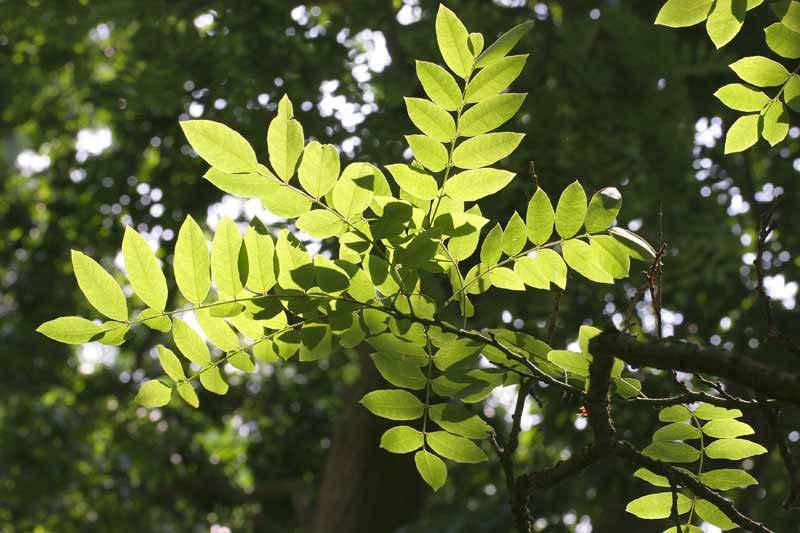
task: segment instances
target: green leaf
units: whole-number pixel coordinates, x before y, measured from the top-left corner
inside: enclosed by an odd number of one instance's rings
[[[609,232],[619,243],[625,247],[629,256],[635,259],[646,261],[650,261],[655,258],[656,252],[649,243],[636,234],[623,228],[617,227],[611,227]]]
[[[448,153],[446,148],[439,142],[427,136],[426,135],[409,135],[405,136],[408,143],[416,160],[425,167],[434,172],[438,172],[442,170],[446,167],[448,160]]]
[[[667,425],[657,430],[653,435],[653,442],[666,441],[681,441],[701,438],[702,433],[698,428],[689,424],[680,422],[676,422]]]
[[[718,49],[732,40],[739,32],[743,24],[746,11],[746,0],[717,0],[707,20],[707,31],[712,41]]]
[[[502,253],[502,239],[503,233],[500,224],[498,223],[491,229],[485,238],[481,247],[480,255],[481,263],[488,266],[494,266],[499,260]]]
[[[705,447],[705,452],[708,457],[714,459],[720,459],[739,460],[758,455],[767,453],[767,449],[759,444],[747,440],[735,438],[717,439]]]
[[[488,437],[492,433],[492,428],[477,415],[458,405],[441,403],[429,406],[429,417],[439,426],[451,433],[473,439],[483,439]]]
[[[188,359],[192,362],[202,367],[207,365],[211,360],[210,353],[206,344],[200,336],[185,322],[178,318],[174,318],[172,331],[174,340],[180,352]]]
[[[278,111],[276,117],[270,122],[267,135],[267,142],[270,163],[275,172],[283,181],[288,182],[293,175],[299,158],[304,148],[304,136],[303,129],[299,122],[293,119],[293,108],[288,96],[284,95],[278,105]]]
[[[414,459],[417,469],[423,479],[434,491],[438,491],[445,483],[447,478],[447,468],[443,461],[436,456],[424,450],[416,452]]]
[[[441,3],[437,14],[435,27],[437,43],[443,58],[448,67],[459,76],[466,79],[472,71],[474,60],[468,44],[469,35],[467,29],[454,13]]]
[[[468,42],[472,55],[475,56],[479,55],[482,51],[484,46],[484,39],[482,34],[475,32],[469,33],[469,40]]]
[[[424,409],[422,402],[409,392],[401,390],[378,390],[366,394],[359,402],[375,415],[393,420],[414,420],[419,418],[423,415]]]
[[[732,522],[717,506],[703,499],[697,499],[695,502],[695,510],[699,518],[719,528],[723,531],[727,531],[738,527],[736,523]]]
[[[114,346],[118,346],[124,343],[126,334],[129,332],[130,328],[128,324],[115,321],[108,321],[102,325],[104,332],[102,336],[97,340],[103,344]]]
[[[514,177],[515,173],[503,170],[488,168],[483,169],[466,170],[450,178],[444,185],[444,192],[452,199],[463,201],[475,201],[495,193],[503,189]]]
[[[714,4],[714,0],[668,0],[662,7],[657,16],[654,24],[672,27],[685,27],[694,25],[706,20]]]
[[[167,375],[176,382],[178,382],[186,379],[185,373],[178,357],[169,349],[159,344],[157,347],[160,365]]]
[[[800,2],[793,0],[782,0],[771,5],[771,9],[783,25],[795,32],[800,32]]]
[[[548,360],[559,367],[571,373],[584,377],[588,377],[590,361],[588,357],[582,353],[565,350],[551,350],[547,355]]]
[[[423,447],[423,433],[408,426],[396,426],[388,430],[381,436],[380,447],[392,453],[402,454],[409,453]]]
[[[642,388],[641,382],[637,379],[627,377],[623,378],[614,379],[613,383],[615,388],[615,392],[623,398],[628,399],[638,396],[641,392]]]
[[[470,137],[489,132],[497,128],[512,118],[525,100],[526,95],[521,93],[504,93],[487,99],[473,106],[463,113],[459,121],[458,130],[459,135]]]
[[[456,127],[453,118],[447,111],[428,100],[417,98],[406,97],[405,100],[409,117],[416,127],[426,135],[440,142],[449,142],[455,137]]]
[[[164,275],[152,250],[143,237],[129,226],[126,226],[122,249],[126,272],[135,292],[146,305],[158,311],[163,311],[166,303],[167,295],[167,287]]]
[[[789,73],[785,67],[779,63],[771,59],[761,56],[749,56],[741,59],[731,64],[730,68],[744,81],[759,87],[765,87],[781,85],[788,79]]]
[[[481,349],[483,345],[474,341],[467,339],[457,339],[453,340],[448,340],[437,352],[433,360],[436,367],[440,370],[445,371],[452,366],[466,359],[476,355]]]
[[[180,291],[187,300],[198,305],[202,303],[210,288],[211,283],[208,245],[202,230],[191,216],[187,216],[179,231],[175,249],[173,264],[175,280]]]
[[[254,172],[257,168],[257,160],[256,155],[249,143],[240,134],[223,124],[207,120],[188,120],[180,122],[181,128],[194,151],[211,166],[228,173],[247,172]]]
[[[752,114],[740,117],[734,122],[727,132],[725,146],[725,154],[740,152],[754,145],[758,141],[759,114]]]
[[[588,206],[585,218],[585,226],[587,231],[591,233],[597,233],[607,230],[612,224],[619,212],[621,207],[622,199],[620,192],[615,187],[607,187],[600,190],[593,195]]]
[[[449,372],[436,378],[431,382],[434,392],[441,396],[458,399],[466,403],[475,403],[484,400],[498,386],[502,385],[505,373],[495,370],[474,369],[466,372]]]
[[[239,340],[238,336],[223,318],[213,317],[210,313],[208,308],[196,310],[197,319],[201,328],[210,342],[218,347],[225,352],[235,351],[239,349]]]
[[[383,378],[394,386],[418,390],[423,389],[427,383],[427,379],[420,369],[416,361],[394,354],[378,352],[370,355],[376,367]]]
[[[800,33],[793,31],[783,24],[779,22],[768,26],[765,30],[766,42],[770,49],[779,55],[786,58],[795,59],[800,58]]]
[[[481,54],[477,58],[475,64],[477,68],[485,67],[504,57],[507,53],[511,51],[520,40],[534,25],[534,21],[527,21],[514,27],[502,35]]]
[[[298,176],[301,186],[312,196],[318,199],[330,192],[339,176],[340,170],[340,161],[338,152],[334,146],[329,144],[323,145],[316,141],[311,141],[304,149],[298,172]]]
[[[479,72],[475,77],[470,80],[465,89],[465,101],[468,103],[475,103],[483,101],[490,97],[495,96],[505,89],[519,76],[523,69],[528,58],[528,54],[509,56],[498,60]]]
[[[458,145],[453,152],[453,164],[457,167],[464,169],[475,169],[488,166],[510,155],[518,146],[524,137],[524,134],[518,133],[503,132],[483,134],[466,140]]]
[[[590,238],[590,250],[596,259],[598,268],[603,271],[609,273],[614,279],[621,279],[628,276],[630,265],[630,258],[625,247],[612,237],[607,235],[592,235]]]
[[[315,209],[299,217],[295,223],[298,229],[317,239],[323,239],[343,234],[347,229],[347,225],[334,213],[325,209]]]
[[[527,241],[526,228],[525,223],[516,211],[515,211],[508,223],[502,235],[502,248],[504,253],[509,256],[514,256],[522,250]]]
[[[92,340],[104,331],[103,327],[87,319],[76,316],[64,316],[44,323],[38,327],[36,331],[56,341],[68,344],[82,344]]]
[[[666,477],[658,475],[649,470],[645,468],[640,468],[632,475],[649,483],[654,486],[661,487],[670,487],[669,481]]]
[[[128,320],[127,302],[124,293],[112,276],[95,261],[79,251],[72,250],[71,255],[73,270],[79,286],[82,292],[92,306],[98,311],[109,318],[123,322]]]
[[[265,167],[258,165],[258,172],[240,173],[230,173],[224,172],[216,167],[212,167],[205,173],[203,177],[215,186],[225,192],[232,195],[244,198],[259,198],[269,194],[278,186],[277,178]],[[272,177],[266,177],[261,174],[265,174]]]
[[[728,84],[717,90],[714,94],[723,104],[730,108],[735,110],[748,112],[759,111],[771,100],[764,92],[751,89],[741,84]]]
[[[682,405],[673,405],[662,409],[659,413],[659,420],[663,422],[682,422],[691,419],[692,413],[688,408]]]
[[[409,165],[403,164],[394,164],[385,166],[389,171],[400,188],[415,197],[424,200],[430,200],[437,197],[438,192],[438,186],[435,178],[426,172],[417,169]]]
[[[702,428],[703,433],[714,438],[734,438],[754,434],[753,428],[744,422],[732,419],[718,419],[707,422]]]
[[[512,270],[505,267],[496,267],[489,272],[489,278],[492,284],[496,287],[509,290],[521,291],[525,291],[525,284],[521,277]]]
[[[195,408],[199,408],[199,400],[195,391],[190,382],[184,382],[177,386],[177,390],[182,399],[185,401],[191,406]]]
[[[453,435],[445,431],[437,431],[426,434],[426,439],[429,446],[438,454],[448,459],[461,463],[479,463],[488,460],[488,458],[483,450],[470,440],[461,436]]]
[[[170,332],[172,325],[169,317],[158,311],[149,308],[142,311],[137,318],[137,320],[141,321],[148,327],[154,330],[164,332]]]
[[[361,166],[354,166],[350,164],[345,170],[332,191],[332,205],[346,220],[352,220],[355,216],[360,216],[369,205],[373,198],[375,183],[374,175],[369,167]]]
[[[457,110],[462,104],[462,93],[456,81],[451,74],[442,67],[433,63],[417,60],[416,67],[417,76],[421,83],[425,92],[432,101],[446,110],[451,111]]]
[[[681,525],[680,530],[675,526],[672,527],[662,532],[663,533],[705,533],[703,529],[693,525],[687,525],[683,524],[685,525]]]
[[[761,134],[764,139],[769,142],[770,146],[774,146],[785,139],[789,130],[789,120],[788,113],[785,106],[778,100],[774,100],[768,107],[762,118]]]
[[[602,267],[595,250],[588,244],[578,239],[570,239],[562,243],[562,254],[567,265],[583,276],[592,281],[599,283],[613,283],[614,277]]]
[[[247,288],[257,293],[264,294],[276,284],[275,267],[274,241],[262,223],[258,220],[256,225],[248,227],[244,240],[247,253],[248,263]]]
[[[169,403],[173,390],[157,380],[150,380],[141,386],[134,400],[134,401],[143,406],[149,408],[161,407]]]
[[[583,224],[587,211],[587,199],[583,188],[577,180],[569,185],[562,193],[558,202],[555,213],[555,226],[556,230],[561,237],[566,239],[575,235],[580,229]]]
[[[487,220],[480,216],[481,212],[480,207],[476,204],[466,211],[466,215],[474,215],[476,222],[469,224],[476,229],[463,236],[456,237],[452,237],[448,244],[448,248],[451,254],[457,261],[469,258],[477,248],[480,234],[480,229],[486,224]]]
[[[267,197],[259,197],[265,208],[278,217],[295,218],[309,211],[311,207],[311,200],[302,193],[289,186],[283,186],[279,185]]]
[[[701,473],[699,478],[701,482],[712,489],[723,490],[729,490],[735,488],[743,488],[749,486],[758,484],[758,481],[748,473],[739,469],[718,469],[712,471]]]
[[[701,452],[695,448],[683,442],[654,442],[645,448],[642,453],[647,456],[654,459],[671,463],[691,463],[696,461],[701,457]]]
[[[673,495],[671,491],[651,494],[635,499],[628,503],[625,510],[629,513],[643,519],[659,519],[668,518],[672,513]],[[688,512],[691,508],[691,500],[683,494],[677,493],[677,507],[679,515]]]
[[[730,419],[737,418],[742,416],[742,411],[738,409],[729,409],[713,405],[714,404],[703,403],[694,411],[694,415],[701,420],[707,420]]]
[[[239,256],[243,240],[236,223],[227,217],[223,217],[219,222],[211,247],[211,268],[212,278],[219,291],[227,295],[236,296],[240,293],[243,287],[239,273]]]
[[[566,288],[567,274],[567,267],[562,258],[555,252],[549,249],[540,249],[533,257],[529,256],[523,257],[517,260],[514,267],[514,271],[518,274],[527,285],[538,289],[549,290],[551,282],[562,289]]]
[[[219,370],[218,366],[211,365],[201,371],[199,376],[201,384],[207,391],[220,395],[225,395],[229,388],[227,384],[224,380]]]
[[[783,96],[786,103],[791,109],[799,113],[800,113],[800,76],[796,74],[790,78],[785,87]]]
[[[552,234],[555,217],[553,208],[550,200],[547,194],[541,188],[537,188],[528,205],[526,217],[526,224],[528,237],[535,245],[541,245],[547,242],[550,238]]]

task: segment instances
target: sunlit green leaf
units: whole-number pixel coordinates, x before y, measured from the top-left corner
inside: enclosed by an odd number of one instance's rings
[[[661,487],[670,487],[669,481],[666,477],[658,475],[649,470],[645,468],[641,468],[634,472],[633,476],[643,480],[649,483],[654,486]]]
[[[546,243],[552,234],[555,217],[554,211],[548,195],[541,188],[537,188],[528,205],[526,217],[526,224],[528,236],[532,243],[539,245]]]
[[[730,67],[743,81],[761,87],[775,86],[783,84],[789,78],[789,73],[785,67],[779,63],[766,57],[760,56],[745,57],[731,64]]]
[[[232,173],[239,172],[252,172],[256,170],[257,162],[256,155],[249,143],[240,134],[223,124],[207,120],[186,120],[179,123],[194,151],[210,165],[224,172]]]
[[[587,200],[585,192],[583,188],[578,181],[574,181],[562,192],[557,205],[555,213],[555,229],[562,238],[569,238],[575,235],[583,225],[587,210]]]
[[[467,78],[472,69],[474,58],[469,49],[468,41],[469,35],[467,30],[457,16],[452,11],[442,4],[440,4],[437,14],[435,28],[437,43],[443,58],[448,67],[455,73],[463,78]]]
[[[405,137],[411,149],[415,159],[425,167],[434,172],[438,172],[444,169],[448,161],[448,153],[446,148],[439,142],[425,135],[407,135]]]
[[[659,420],[663,422],[682,422],[690,419],[693,413],[686,407],[682,405],[673,405],[675,406],[664,407],[659,413]]]
[[[67,316],[58,318],[44,323],[38,327],[36,331],[56,341],[68,344],[82,344],[92,340],[103,332],[103,327],[87,319],[76,316]]]
[[[664,441],[678,441],[696,439],[701,438],[701,431],[697,427],[681,422],[675,422],[660,428],[653,434],[653,442]]]
[[[524,138],[524,134],[518,133],[503,132],[499,133],[488,133],[468,139],[458,145],[453,152],[453,164],[459,168],[468,169],[475,169],[488,166],[511,154]]]
[[[400,454],[409,453],[422,447],[423,443],[423,434],[419,431],[408,426],[396,426],[388,430],[381,436],[380,447],[392,453],[396,453]]]
[[[534,25],[534,21],[527,21],[514,27],[503,34],[481,54],[477,58],[475,63],[476,67],[480,68],[485,67],[504,57],[507,53],[511,51],[520,40]]]
[[[473,106],[463,113],[459,122],[458,131],[460,135],[471,137],[492,131],[511,119],[516,113],[525,99],[526,95],[518,93],[503,93],[489,98]]]
[[[445,431],[437,431],[426,434],[426,439],[429,446],[438,454],[448,459],[461,463],[478,463],[488,460],[488,458],[483,450],[470,440],[463,437],[451,434]]]
[[[551,350],[547,356],[548,360],[559,367],[571,373],[588,378],[590,361],[586,355],[581,353],[565,350]]]
[[[180,361],[173,351],[161,345],[157,346],[159,360],[161,367],[170,378],[177,382],[187,379]]]
[[[769,142],[770,146],[774,146],[785,139],[789,131],[789,117],[785,105],[780,101],[775,99],[768,107],[762,118],[761,130],[761,134],[764,139]]]
[[[778,22],[768,26],[765,30],[766,42],[770,49],[779,55],[786,58],[795,59],[800,58],[800,33],[793,31],[784,24]]]
[[[221,374],[218,366],[212,365],[202,369],[199,376],[201,384],[207,391],[220,395],[225,395],[230,387],[228,385],[224,380]]]
[[[695,502],[695,511],[700,519],[719,528],[723,531],[727,531],[738,527],[736,523],[732,522],[717,506],[703,499],[697,499]]]
[[[588,206],[585,218],[585,226],[587,231],[591,233],[596,233],[604,231],[610,227],[618,214],[621,207],[622,197],[618,189],[611,187],[607,187],[600,190],[593,195]]]
[[[396,183],[404,190],[413,196],[425,200],[430,200],[436,197],[438,192],[438,186],[435,178],[426,172],[416,169],[410,165],[402,164],[393,164],[386,167],[392,175]]]
[[[371,355],[372,360],[382,377],[394,386],[418,390],[423,389],[427,383],[427,379],[417,363],[409,360],[400,355],[378,352]]]
[[[312,141],[304,148],[298,172],[298,176],[300,183],[309,194],[316,198],[321,198],[331,190],[339,176],[340,168],[340,161],[338,152],[334,146],[329,144],[323,145],[316,141]]]
[[[434,491],[438,491],[445,483],[447,478],[447,468],[443,461],[436,456],[424,450],[416,452],[414,459],[417,469],[423,479]]]
[[[212,278],[218,290],[226,294],[234,296],[238,295],[243,287],[239,272],[239,256],[243,240],[236,223],[229,218],[223,217],[218,224],[212,244],[211,251],[211,268]]]
[[[714,4],[714,0],[668,0],[662,7],[659,12],[655,21],[656,24],[672,27],[685,27],[694,25],[706,20]]]
[[[409,117],[416,127],[426,135],[440,142],[449,142],[455,137],[456,127],[453,118],[447,111],[430,101],[423,99],[406,97],[405,100]]]
[[[754,434],[753,428],[746,423],[733,419],[716,419],[706,423],[702,428],[703,433],[714,438],[734,438]]]
[[[714,459],[720,459],[739,460],[758,455],[767,453],[767,449],[760,445],[754,442],[742,439],[734,438],[717,439],[706,446],[705,452],[708,457]]]
[[[474,77],[470,80],[465,89],[465,101],[468,103],[475,103],[483,101],[490,97],[495,96],[508,87],[519,75],[522,71],[528,58],[528,54],[523,55],[507,56],[494,62],[483,69]]]
[[[438,425],[449,432],[469,438],[474,439],[482,439],[488,437],[492,430],[491,426],[484,421],[477,415],[460,406],[452,404],[435,404],[430,406],[429,411],[430,418]]]
[[[419,418],[423,415],[424,407],[423,403],[417,398],[409,392],[401,390],[378,390],[366,394],[360,401],[369,411],[378,416],[394,420],[413,420]]]
[[[342,234],[347,230],[347,226],[336,213],[323,209],[314,209],[299,217],[295,223],[298,229],[317,239],[323,239]]]
[[[174,318],[172,331],[174,340],[180,352],[188,359],[194,363],[201,366],[206,366],[211,360],[210,353],[206,344],[200,336],[185,322],[178,318]]]
[[[732,109],[746,112],[759,111],[768,103],[770,99],[764,92],[751,89],[742,84],[728,84],[717,90],[714,94],[723,104]]]
[[[527,242],[526,227],[525,223],[516,211],[513,213],[502,235],[502,248],[504,253],[509,256],[513,256],[519,253]]]
[[[730,409],[713,405],[708,403],[703,403],[694,411],[694,415],[698,418],[702,420],[732,419],[741,417],[743,414],[741,410],[737,409]]]
[[[701,457],[701,452],[697,449],[683,442],[662,442],[653,443],[643,449],[642,453],[651,458],[671,463],[691,463],[696,461]]]
[[[602,267],[602,263],[595,252],[590,245],[579,239],[570,239],[562,243],[562,251],[564,259],[567,264],[571,268],[588,279],[600,283],[613,283],[614,277]]]
[[[416,72],[425,92],[432,101],[446,110],[451,111],[457,110],[462,105],[462,95],[461,90],[453,76],[442,67],[434,63],[423,61],[416,61]]]
[[[708,17],[706,26],[708,34],[714,44],[718,48],[722,47],[733,39],[740,30],[744,21],[746,10],[746,0],[716,0],[711,12]]]
[[[550,282],[561,288],[565,288],[567,279],[567,267],[561,257],[555,252],[549,249],[541,249],[532,257],[528,256],[518,259],[515,264],[514,269],[526,284],[537,289],[550,290]]]
[[[209,253],[208,245],[203,232],[191,216],[187,216],[179,231],[175,249],[173,264],[175,280],[180,291],[186,299],[195,304],[201,304],[205,298],[211,286]]]
[[[168,404],[171,398],[172,389],[157,380],[150,380],[141,386],[134,400],[134,401],[143,406],[149,408],[160,407]]]
[[[796,32],[800,32],[800,2],[793,0],[782,0],[771,4],[771,8],[782,24],[791,30]]]
[[[111,275],[93,259],[76,250],[72,250],[71,256],[74,273],[81,291],[89,302],[97,311],[114,320],[124,322],[128,320],[127,304],[125,296],[120,286]]]
[[[444,192],[451,198],[463,201],[475,201],[495,193],[501,190],[515,177],[515,173],[503,170],[488,168],[483,169],[466,170],[450,178],[444,185]]]
[[[700,473],[700,481],[704,484],[713,489],[722,490],[729,490],[735,488],[742,488],[753,485],[758,484],[758,481],[748,473],[739,469],[719,469],[706,472]]]
[[[288,182],[293,175],[304,146],[304,138],[303,129],[299,122],[293,118],[293,108],[288,96],[284,95],[278,105],[278,110],[277,114],[268,127],[267,142],[270,164],[277,175],[283,180]]]
[[[263,294],[273,287],[276,282],[274,258],[274,241],[260,221],[256,225],[248,227],[244,240],[248,261],[248,272],[246,284],[247,288],[255,292]]]

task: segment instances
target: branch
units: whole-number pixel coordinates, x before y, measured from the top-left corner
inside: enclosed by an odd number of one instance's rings
[[[626,402],[663,407],[674,405],[679,405],[697,402],[702,402],[728,408],[751,409],[760,409],[766,406],[778,405],[780,403],[775,400],[765,400],[759,401],[736,398],[724,398],[712,395],[702,392],[689,391],[679,395],[661,398],[645,398],[637,397],[626,400]]]

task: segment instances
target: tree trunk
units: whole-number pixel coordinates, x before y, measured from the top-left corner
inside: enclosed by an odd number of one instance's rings
[[[359,533],[390,532],[415,520],[418,516],[428,491],[416,471],[412,454],[397,455],[389,453],[379,447],[380,435],[394,423],[372,415],[357,401],[367,392],[386,387],[363,348],[359,350],[361,377],[347,393],[344,410],[335,429],[320,490],[312,533]]]

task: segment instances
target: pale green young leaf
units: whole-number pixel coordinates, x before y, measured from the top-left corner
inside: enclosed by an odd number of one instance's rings
[[[772,147],[785,139],[789,131],[789,117],[785,105],[780,101],[775,99],[768,107],[761,120],[761,135]]]
[[[753,85],[760,87],[767,87],[781,85],[788,79],[789,73],[787,69],[779,63],[766,57],[760,56],[751,56],[740,59],[728,66],[744,81]]]
[[[211,167],[204,175],[203,177],[219,189],[229,194],[244,198],[258,198],[267,196],[273,192],[278,186],[277,179],[265,166],[258,164],[258,172],[238,173],[231,173],[225,172],[215,167]]]
[[[462,104],[463,99],[462,94],[457,82],[449,72],[437,64],[418,60],[416,63],[416,68],[417,76],[421,83],[425,92],[432,101],[446,110],[451,111],[457,110]]]
[[[168,404],[171,398],[172,389],[157,380],[150,380],[143,384],[140,388],[134,400],[137,403],[145,407],[150,408],[160,407]]]
[[[127,324],[115,321],[107,321],[102,326],[104,332],[102,336],[96,340],[103,344],[113,346],[119,346],[125,342],[125,337],[130,330],[130,326]]]
[[[403,454],[412,452],[417,450],[423,446],[423,434],[419,431],[408,426],[396,426],[388,430],[381,436],[380,447],[392,453]]]
[[[173,351],[162,345],[158,345],[157,348],[160,365],[167,375],[176,382],[187,379],[180,361]]]
[[[242,350],[231,354],[228,357],[228,363],[232,365],[235,368],[243,372],[253,372],[257,369],[250,356],[247,352]]]
[[[307,212],[311,209],[311,200],[302,193],[288,186],[282,186],[278,185],[268,196],[259,197],[265,208],[275,215],[286,218],[295,218]]]
[[[503,232],[502,239],[502,248],[504,253],[509,256],[513,256],[521,252],[527,241],[526,228],[525,223],[516,211],[515,211]]]
[[[484,169],[466,170],[450,178],[444,185],[444,192],[452,199],[463,201],[475,201],[495,193],[501,190],[515,177],[515,173],[503,170],[488,168]]]
[[[186,137],[195,152],[211,166],[228,173],[253,172],[257,169],[257,160],[255,152],[245,138],[224,124],[207,120],[186,120],[179,123]]]
[[[437,14],[435,28],[437,43],[441,54],[448,67],[456,74],[462,78],[467,78],[472,70],[474,61],[474,57],[470,51],[468,42],[469,34],[464,25],[452,11],[442,4],[440,4]]]
[[[649,483],[654,486],[661,487],[670,487],[669,481],[666,477],[658,475],[649,470],[645,468],[640,468],[634,472],[633,476],[643,480]]]
[[[172,332],[175,343],[182,355],[192,362],[200,366],[206,366],[211,360],[210,353],[206,344],[200,336],[185,322],[178,318],[174,318]]]
[[[303,129],[299,122],[293,118],[293,111],[291,103],[287,95],[284,95],[279,103],[277,114],[268,127],[267,142],[270,163],[274,171],[283,181],[288,182],[293,175],[304,146],[304,138]]]
[[[237,296],[241,291],[243,287],[239,272],[239,257],[243,240],[236,223],[227,217],[223,217],[218,224],[211,248],[211,270],[212,278],[218,290],[228,295]]]
[[[783,96],[785,103],[793,110],[800,113],[800,75],[794,74],[785,85]]]
[[[228,385],[224,380],[217,365],[210,365],[203,369],[202,369],[199,376],[202,387],[212,393],[220,395],[225,395],[230,387]]]
[[[662,519],[667,518],[672,515],[673,495],[670,491],[651,494],[635,499],[628,503],[625,510],[629,513],[643,519]],[[677,509],[679,514],[684,514],[691,509],[691,500],[683,494],[677,493]]]
[[[211,286],[209,253],[208,245],[202,230],[191,216],[187,216],[179,231],[175,249],[173,264],[175,280],[180,291],[186,299],[195,304],[201,304],[205,298]]]
[[[489,279],[492,285],[499,288],[510,290],[521,291],[525,291],[525,284],[521,277],[508,267],[495,267],[489,273]]]
[[[662,7],[659,12],[655,21],[655,24],[673,27],[685,27],[694,25],[706,20],[714,4],[714,0],[668,0]]]
[[[393,164],[385,166],[400,188],[415,197],[424,200],[431,200],[437,197],[438,191],[438,186],[435,178],[426,172],[405,164]]]
[[[418,162],[428,169],[434,172],[438,172],[442,170],[446,167],[448,159],[448,152],[444,145],[437,141],[425,135],[414,134],[405,136],[414,157]]]
[[[688,408],[682,405],[673,405],[675,406],[664,407],[659,413],[659,420],[663,422],[682,422],[691,419],[692,413]]]
[[[588,206],[584,222],[587,232],[594,233],[598,233],[607,230],[612,224],[621,209],[622,197],[618,189],[611,187],[606,187],[596,192],[592,197]]]
[[[515,272],[519,275],[526,284],[534,288],[545,290],[549,290],[551,282],[562,289],[566,288],[567,276],[567,267],[562,258],[555,251],[548,249],[540,249],[535,255],[522,257],[516,261],[514,268]]]
[[[408,388],[414,390],[420,390],[424,388],[427,382],[427,379],[420,369],[417,363],[399,355],[387,353],[378,352],[370,355],[375,366],[383,378],[391,384],[397,387]]]
[[[743,24],[746,11],[746,0],[716,0],[713,8],[707,19],[706,29],[708,34],[712,41],[718,49],[722,47],[733,39],[739,32]]]
[[[164,332],[170,332],[172,325],[170,318],[159,311],[158,311],[149,308],[144,310],[138,315],[137,320],[141,321],[148,327],[154,330]]]
[[[495,96],[505,89],[519,76],[523,69],[528,58],[528,54],[505,57],[493,63],[480,71],[475,77],[470,80],[465,89],[465,101],[468,103],[475,103],[483,101],[490,97]]]
[[[483,51],[484,45],[484,38],[482,34],[477,32],[472,32],[469,34],[469,38],[468,42],[470,50],[473,56],[477,56]]]
[[[218,318],[211,315],[208,308],[196,310],[197,319],[201,328],[210,342],[226,352],[239,349],[239,340],[238,336],[223,318]]]
[[[529,202],[526,217],[526,224],[528,237],[533,244],[537,245],[541,245],[547,242],[550,238],[552,234],[555,217],[554,211],[550,200],[547,194],[540,188],[538,188]]]
[[[110,274],[93,259],[78,251],[72,249],[71,256],[74,273],[81,291],[92,306],[98,311],[109,318],[123,322],[128,320],[127,302],[124,294],[120,286]]]
[[[338,152],[334,146],[329,144],[323,145],[316,141],[311,141],[304,149],[298,172],[298,176],[301,186],[312,196],[318,199],[322,197],[332,189],[340,174],[340,160]]]
[[[601,262],[598,257],[597,250],[593,250],[590,245],[579,239],[570,239],[562,243],[562,254],[567,265],[583,276],[592,281],[599,283],[613,283],[614,277],[604,269]]]
[[[439,426],[451,433],[473,439],[482,439],[486,438],[492,433],[492,427],[488,424],[477,415],[456,404],[446,404],[442,403],[429,406],[429,417]]]
[[[503,34],[491,45],[482,53],[477,58],[475,64],[477,68],[485,67],[504,57],[509,52],[513,49],[520,40],[534,25],[534,21],[527,21],[514,27]]]
[[[264,226],[258,220],[256,225],[248,227],[244,240],[247,253],[248,265],[247,288],[255,292],[263,294],[273,287],[276,282],[275,269],[274,244],[273,240]]]
[[[481,247],[480,255],[481,263],[488,266],[493,266],[498,262],[502,254],[502,242],[503,232],[499,223],[492,228],[486,236]]]
[[[783,25],[795,32],[800,32],[800,3],[796,0],[782,0],[772,4],[771,9]]]
[[[464,136],[471,137],[492,131],[506,122],[514,116],[526,98],[526,94],[518,93],[504,93],[489,98],[473,106],[463,113],[458,125],[458,133]]]
[[[723,512],[715,505],[703,499],[697,499],[695,502],[695,511],[700,519],[724,531],[728,531],[737,528],[737,524],[731,521],[724,512]]]
[[[700,481],[705,485],[713,489],[720,490],[728,490],[736,488],[743,488],[749,486],[758,484],[758,482],[751,474],[739,469],[719,469],[701,473],[699,477]]]
[[[488,166],[510,155],[519,145],[525,135],[520,133],[501,132],[484,134],[466,140],[458,145],[453,152],[453,164],[457,167],[464,169],[475,169]]]
[[[82,317],[74,316],[64,316],[44,323],[37,328],[36,331],[56,341],[68,344],[81,344],[89,342],[99,336],[105,330],[102,326]]]
[[[738,409],[730,409],[713,405],[707,403],[703,403],[694,411],[694,415],[701,420],[713,420],[738,418],[743,415],[742,411]]]
[[[167,288],[166,279],[152,250],[145,239],[137,232],[129,226],[126,226],[122,247],[122,252],[127,276],[131,283],[135,292],[146,305],[158,311],[163,311],[167,300]]]
[[[440,142],[450,142],[455,136],[456,126],[452,116],[447,111],[430,101],[426,99],[406,97],[405,100],[409,117],[416,127],[426,135]]]
[[[724,150],[725,154],[740,152],[752,146],[758,141],[759,114],[751,114],[739,117],[731,126],[727,132]]]
[[[753,428],[746,423],[733,419],[718,419],[707,422],[702,428],[702,432],[711,437],[716,438],[734,438],[754,434]]]
[[[615,279],[621,279],[628,276],[630,265],[630,258],[625,247],[612,237],[607,235],[592,235],[590,238],[590,251],[596,261],[596,266],[601,270],[608,273]]]
[[[417,398],[409,392],[401,390],[378,390],[366,394],[359,402],[375,415],[393,420],[415,420],[423,415],[424,407],[423,403]]]
[[[588,357],[584,354],[567,350],[551,350],[547,355],[548,360],[557,366],[571,373],[584,377],[588,377],[589,373],[589,367],[590,361]]]
[[[414,459],[417,469],[423,479],[434,491],[438,491],[445,483],[447,478],[447,468],[443,461],[433,454],[424,450],[416,452]]]
[[[463,437],[451,434],[445,431],[437,431],[426,434],[426,439],[429,446],[438,454],[453,461],[461,463],[479,463],[488,460],[488,458],[483,450],[470,440]]]
[[[297,228],[311,236],[318,239],[323,239],[343,234],[347,230],[347,226],[343,220],[333,212],[323,209],[314,209],[303,215],[297,219],[296,224]]]
[[[714,94],[723,104],[732,109],[747,112],[759,111],[768,103],[770,99],[764,92],[751,89],[742,84],[728,84],[717,90]]]
[[[345,170],[340,179],[335,185],[331,194],[332,198],[332,206],[347,220],[353,220],[355,217],[360,216],[369,205],[373,198],[373,193],[375,185],[374,175],[371,171],[362,173],[363,167],[359,167],[355,170],[347,172],[354,165],[349,165]]]
[[[653,435],[652,439],[654,442],[665,441],[679,441],[697,439],[701,437],[702,433],[698,428],[692,425],[680,422],[675,422],[659,428]]]
[[[645,456],[661,461],[672,463],[691,463],[696,461],[701,457],[701,452],[697,449],[683,442],[665,442],[654,442],[645,448],[642,452]]]
[[[735,438],[716,439],[705,447],[705,452],[708,457],[714,459],[740,460],[750,457],[767,453],[767,449],[761,445],[751,441]]]
[[[184,401],[191,406],[195,408],[199,408],[199,399],[192,385],[188,382],[184,382],[177,386],[177,390],[179,394]]]
[[[557,205],[555,213],[555,226],[556,230],[561,237],[566,239],[575,235],[583,225],[587,210],[587,200],[585,192],[583,188],[578,181],[574,181],[562,192]]]
[[[800,33],[792,30],[781,22],[777,22],[765,28],[766,42],[770,49],[779,55],[785,58],[794,59],[800,58]]]

